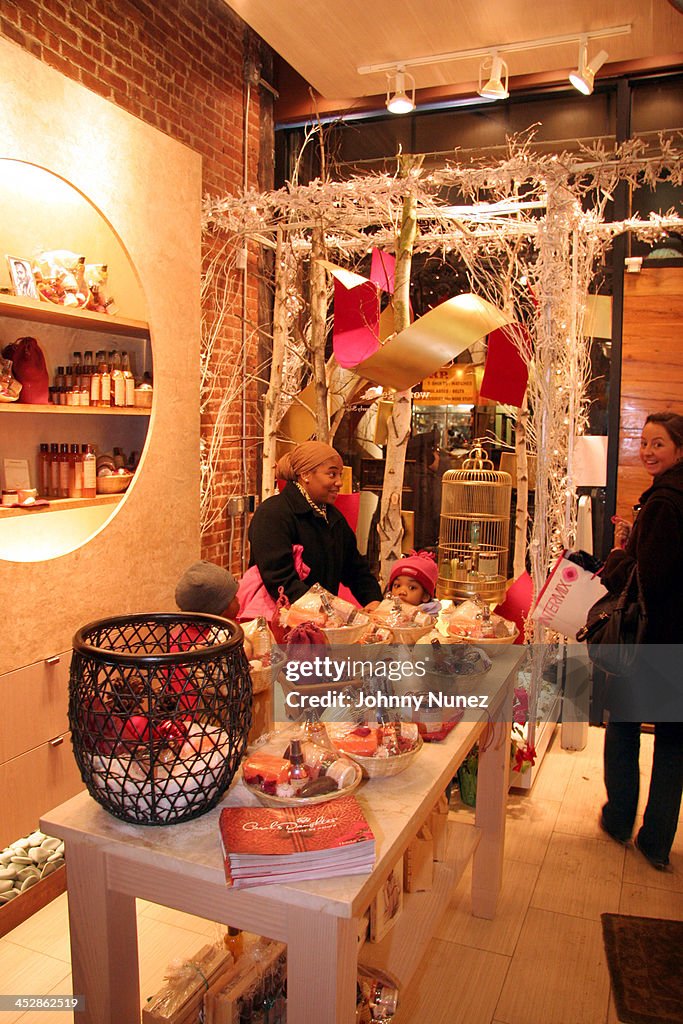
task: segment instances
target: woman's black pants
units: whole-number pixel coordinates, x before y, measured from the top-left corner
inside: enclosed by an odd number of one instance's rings
[[[655,734],[653,759],[648,799],[642,826],[638,834],[638,844],[645,854],[656,861],[667,862],[677,827],[683,787],[683,722],[661,722],[654,725]],[[606,828],[616,838],[626,842],[631,836],[635,821],[639,795],[639,756],[641,727],[640,723],[610,721],[606,728],[604,752],[604,773],[608,800],[603,809],[603,820]]]

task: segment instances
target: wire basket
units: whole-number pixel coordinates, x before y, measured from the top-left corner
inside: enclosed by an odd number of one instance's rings
[[[93,622],[80,629],[74,637],[69,689],[69,719],[74,753],[83,780],[91,796],[115,817],[138,824],[161,825],[195,818],[214,806],[230,785],[244,751],[251,722],[252,685],[240,626],[212,615],[182,613],[116,617]]]

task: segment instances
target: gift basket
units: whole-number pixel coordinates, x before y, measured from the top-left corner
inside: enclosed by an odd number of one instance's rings
[[[270,688],[284,664],[286,659],[282,652],[273,649],[274,637],[265,618],[261,616],[242,625],[244,636],[244,649],[248,659],[254,695],[260,693]]]
[[[506,645],[514,644],[520,633],[515,624],[492,612],[488,604],[478,599],[466,601],[442,613],[440,624],[445,635],[440,638],[454,643],[471,644],[485,648],[491,656],[495,656],[496,649]]]
[[[354,761],[334,750],[327,736],[325,725],[319,721],[314,734],[306,724],[293,726],[268,734],[249,751],[242,764],[243,783],[265,806],[287,806],[312,805],[349,795],[359,786],[363,772]]]
[[[418,607],[403,602],[397,597],[384,599],[371,614],[372,621],[389,629],[394,643],[411,644],[416,642],[433,628],[436,622],[437,616],[422,610]]]
[[[330,738],[335,749],[349,757],[359,765],[367,778],[386,778],[395,776],[408,768],[419,752],[423,744],[417,724],[413,722],[382,720],[378,722],[363,721],[359,724],[351,722],[329,724]]]
[[[319,628],[328,644],[355,644],[367,629],[370,623],[369,616],[351,603],[329,592],[319,584],[314,584],[301,598],[295,600],[282,616],[282,620],[288,629],[292,629],[304,623],[310,623]]]
[[[133,823],[163,825],[193,818],[212,808],[227,789],[242,757],[251,720],[252,687],[240,627],[214,615],[182,613],[116,617],[93,622],[80,629],[74,637],[69,689],[69,718],[74,754],[84,782],[91,796],[114,816]]]
[[[66,250],[51,250],[38,253],[33,262],[33,270],[38,292],[41,299],[55,304],[73,308],[86,308],[99,313],[115,314],[117,309],[108,290],[108,268],[106,264],[87,264],[85,255]]]
[[[0,402],[8,403],[17,401],[23,385],[13,376],[11,359],[0,356]]]

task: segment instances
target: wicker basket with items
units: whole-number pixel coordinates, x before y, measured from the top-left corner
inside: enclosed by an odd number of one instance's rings
[[[490,611],[489,605],[477,599],[466,601],[443,612],[438,626],[442,631],[446,638],[457,643],[474,644],[487,649],[514,644],[520,633],[515,624]]]
[[[418,607],[406,603],[397,597],[384,599],[371,615],[373,623],[387,628],[391,633],[392,640],[397,643],[412,644],[416,642],[433,628],[438,616],[422,610]]]
[[[324,725],[320,722],[315,738],[323,742],[314,742],[309,729],[303,724],[277,731],[266,736],[250,750],[242,765],[243,784],[266,806],[292,806],[316,804],[348,795],[356,789],[362,778],[361,769],[350,759],[334,750],[327,738]]]
[[[265,618],[261,616],[242,625],[244,633],[244,649],[248,659],[254,694],[262,692],[270,687],[275,680],[285,661],[284,653],[273,650],[274,642],[274,637]]]
[[[338,723],[330,723],[328,729],[332,743],[335,749],[353,759],[362,769],[365,776],[369,778],[386,778],[399,774],[410,766],[422,747],[422,741],[417,724],[413,722],[395,721],[371,722],[367,721],[359,724],[354,722]]]
[[[289,630],[305,623],[310,623],[319,628],[329,644],[355,644],[367,629],[370,623],[370,617],[349,602],[331,593],[316,583],[300,598],[282,613],[282,622]]]

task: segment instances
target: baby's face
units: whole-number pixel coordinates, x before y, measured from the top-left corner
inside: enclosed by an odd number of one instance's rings
[[[404,602],[408,604],[417,606],[429,600],[429,596],[421,585],[414,578],[404,575],[399,575],[393,582],[391,586],[390,593],[392,597],[398,597]]]

